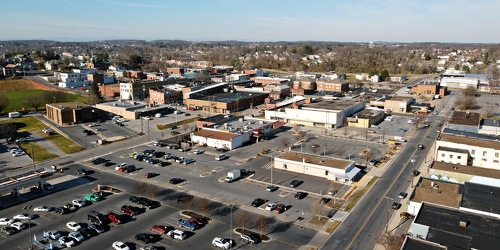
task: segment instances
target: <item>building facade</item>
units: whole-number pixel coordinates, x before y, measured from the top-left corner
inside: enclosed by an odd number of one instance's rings
[[[316,89],[319,91],[329,91],[336,92],[345,93],[349,91],[349,82],[343,80],[337,79],[329,80],[321,79],[316,81]]]
[[[89,105],[77,102],[66,102],[62,103],[58,103],[46,104],[46,114],[47,118],[51,120],[60,125],[71,125],[75,124],[80,123],[90,122],[94,120],[93,115],[92,107]]]

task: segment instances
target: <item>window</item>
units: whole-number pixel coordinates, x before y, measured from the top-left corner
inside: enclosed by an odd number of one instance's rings
[[[499,157],[499,153],[497,152],[495,152],[495,157],[498,158]]]
[[[475,154],[475,150],[473,150],[472,149],[471,154]]]
[[[325,175],[328,176],[329,171],[327,170],[325,170]]]
[[[286,169],[287,169],[287,164],[283,164],[283,168]]]
[[[457,156],[457,159],[461,159],[461,156]]]
[[[488,159],[482,158],[481,160],[486,162],[487,160]]]
[[[449,157],[451,160],[453,157],[453,155],[450,154]]]
[[[495,160],[492,162],[496,163],[499,163],[499,160]]]
[[[487,155],[487,151],[483,151],[482,155],[485,156]]]
[[[445,157],[445,156],[444,152],[442,155],[441,153],[441,157]]]

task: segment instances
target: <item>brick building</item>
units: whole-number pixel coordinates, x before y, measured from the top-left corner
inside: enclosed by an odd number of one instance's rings
[[[344,93],[349,91],[349,82],[338,79],[329,80],[323,79],[316,81],[316,89],[319,91],[330,91]]]
[[[293,81],[293,89],[298,89],[311,90],[315,90],[316,88],[316,81],[310,78],[305,77]]]
[[[60,125],[72,125],[72,124],[89,122],[93,121],[93,115],[92,106],[85,104],[77,102],[63,102],[65,103],[60,103],[46,104],[46,114],[47,118],[51,120]]]

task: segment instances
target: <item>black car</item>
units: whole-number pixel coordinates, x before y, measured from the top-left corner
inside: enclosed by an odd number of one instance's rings
[[[17,233],[17,230],[15,228],[8,226],[4,227],[3,226],[0,230],[3,233],[7,235],[11,235]]]
[[[177,129],[177,126],[175,125],[171,127],[172,131],[174,129]]]
[[[40,193],[42,190],[38,187],[34,186],[36,187],[32,187],[30,188],[30,192],[35,193]]]
[[[252,207],[259,207],[265,203],[266,201],[266,200],[259,198],[255,199],[251,204]]]
[[[302,199],[306,197],[307,195],[307,193],[303,192],[297,192],[294,197],[296,198],[294,199]]]
[[[135,159],[138,161],[143,161],[145,157],[144,155],[137,155]]]
[[[295,188],[300,185],[300,181],[298,180],[292,180],[291,184],[290,182],[290,187]]]
[[[104,163],[103,166],[107,167],[116,164],[114,162],[108,161]]]
[[[177,135],[181,133],[177,131],[171,131],[172,132],[169,134],[173,135]]]
[[[98,233],[96,231],[89,228],[84,228],[80,230],[79,229],[79,233],[84,237],[87,239],[88,239],[94,236],[98,235]]]
[[[154,157],[159,158],[163,157],[165,154],[166,153],[162,151],[158,151],[154,153]]]
[[[171,165],[171,163],[163,161],[161,161],[156,164],[159,166],[164,167],[170,165]]]
[[[68,214],[70,212],[69,209],[68,209],[64,207],[57,207],[56,209],[55,207],[55,212],[61,214],[61,215],[64,214]]]
[[[146,244],[150,243],[154,241],[154,236],[149,234],[144,233],[140,233],[135,236],[135,239],[141,241],[145,242]]]
[[[139,205],[143,206],[149,209],[152,208],[157,207],[161,205],[159,202],[148,199],[149,198],[141,197],[131,196],[129,199],[130,202],[135,203]]]
[[[173,178],[169,180],[169,183],[172,184],[178,184],[183,182],[187,180],[179,178],[178,178]]]
[[[401,204],[397,202],[394,202],[391,207],[392,207],[392,209],[398,210],[400,208]]]
[[[90,173],[88,171],[82,168],[80,169],[78,169],[77,172],[78,174],[83,175],[87,175]]]
[[[91,162],[95,165],[97,165],[105,162],[107,161],[103,158],[97,158],[95,159]]]

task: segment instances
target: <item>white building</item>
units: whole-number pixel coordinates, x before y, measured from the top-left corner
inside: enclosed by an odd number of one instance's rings
[[[434,158],[436,161],[449,163],[495,169],[500,171],[500,143],[493,138],[490,139],[486,136],[481,136],[473,137],[472,133],[462,132],[461,133],[466,135],[442,133],[439,140],[436,141],[436,147]]]
[[[354,161],[346,160],[335,158],[289,151],[282,154],[274,159],[274,168],[277,169],[315,176],[338,182],[351,184],[352,182],[356,180],[361,169],[357,168]]]
[[[335,100],[322,100],[318,102],[302,105],[298,108],[288,108],[273,110],[265,110],[265,119],[278,119],[284,121],[285,123],[300,124],[307,126],[313,126],[329,128],[337,127],[342,127],[347,117],[356,113],[365,108],[365,102],[360,102],[350,99],[339,99]]]

